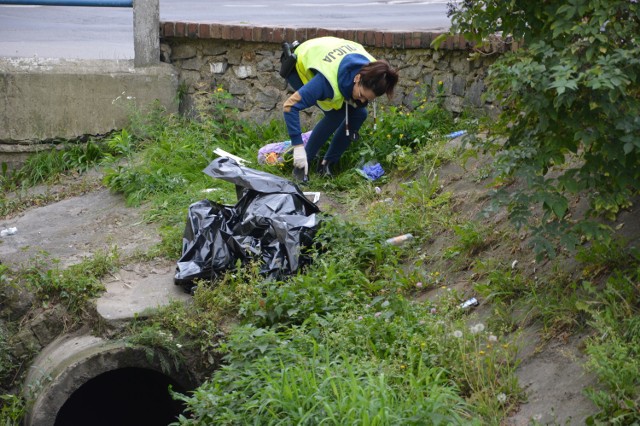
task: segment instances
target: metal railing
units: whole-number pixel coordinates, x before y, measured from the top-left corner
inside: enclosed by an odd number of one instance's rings
[[[32,5],[55,6],[79,6],[102,7],[133,7],[133,0],[0,0],[0,4],[9,5]]]
[[[133,7],[134,56],[134,66],[139,67],[158,65],[160,60],[159,36],[159,0],[0,0],[0,5],[30,5],[53,6],[77,6],[100,7]]]

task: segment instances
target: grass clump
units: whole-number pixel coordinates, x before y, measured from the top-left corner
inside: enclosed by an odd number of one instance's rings
[[[622,269],[615,270],[600,287],[588,281],[583,283],[592,300],[581,301],[579,307],[588,314],[589,322],[595,331],[587,341],[586,352],[588,354],[587,369],[597,376],[600,386],[587,388],[587,395],[601,411],[586,419],[592,424],[603,422],[612,422],[618,424],[634,424],[640,422],[640,263],[640,259],[636,253],[631,264]]]
[[[7,171],[5,163],[3,173],[0,179],[0,186],[5,191],[11,191],[20,188],[29,188],[41,183],[52,182],[65,173],[70,172],[82,173],[98,165],[108,155],[108,149],[101,140],[93,138],[84,143],[77,143],[67,142],[48,150],[41,151],[29,157],[18,171],[11,172]]]
[[[40,303],[46,306],[55,303],[62,304],[70,314],[79,318],[86,308],[86,303],[105,291],[100,279],[110,272],[114,272],[119,264],[119,253],[115,247],[111,252],[96,253],[93,258],[86,258],[83,262],[64,268],[59,267],[57,259],[50,260],[47,253],[42,253],[21,269],[17,271],[16,276],[17,282],[29,289]]]
[[[460,423],[466,416],[466,404],[447,380],[446,375],[441,369],[426,366],[417,358],[415,367],[409,372],[405,366],[395,366],[388,362],[350,355],[326,341],[319,342],[304,328],[290,328],[282,332],[249,326],[244,326],[237,329],[226,345],[230,350],[225,360],[226,364],[190,397],[181,398],[188,406],[193,416],[180,418],[179,424],[230,424],[251,422],[255,424],[317,424],[325,422],[332,424],[425,424],[441,424]]]

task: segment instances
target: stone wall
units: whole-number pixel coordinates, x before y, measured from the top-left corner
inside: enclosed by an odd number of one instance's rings
[[[133,65],[119,61],[102,61],[98,67],[89,62],[59,61],[32,64],[29,59],[0,61],[0,86],[7,93],[0,105],[0,162],[16,168],[32,153],[55,146],[56,140],[83,140],[83,135],[102,135],[126,125],[127,111],[113,102],[121,96],[134,99],[137,106],[144,106],[157,99],[170,111],[191,114],[198,111],[198,105],[206,105],[219,88],[232,95],[229,103],[240,111],[240,116],[260,123],[282,119],[281,106],[290,93],[278,72],[282,41],[302,41],[321,36],[335,36],[356,41],[364,45],[374,57],[386,59],[400,71],[400,81],[393,104],[411,107],[414,100],[434,97],[436,88],[442,83],[445,108],[457,113],[467,108],[481,111],[494,110],[494,105],[483,98],[487,68],[495,59],[496,55],[480,55],[480,60],[468,61],[473,46],[460,36],[446,37],[439,50],[431,49],[431,42],[441,34],[425,32],[397,32],[268,27],[177,22],[160,22],[160,66],[134,69]],[[309,129],[320,110],[311,109],[302,116],[303,126]],[[505,46],[492,46],[492,51],[500,53]],[[178,109],[175,105],[176,91],[181,101]]]
[[[348,31],[295,28],[266,28],[228,25],[163,22],[161,26],[161,61],[170,63],[176,68],[179,75],[182,97],[181,112],[192,113],[198,104],[220,88],[233,95],[232,105],[238,108],[242,117],[262,122],[281,118],[282,102],[292,93],[278,73],[282,41],[304,40],[318,36],[330,35],[355,40],[363,44],[374,57],[386,59],[400,71],[400,81],[392,104],[411,107],[414,100],[434,97],[440,81],[444,94],[444,108],[457,113],[466,109],[491,110],[494,106],[483,98],[487,68],[495,59],[495,55],[483,56],[474,62],[467,59],[473,47],[460,36],[448,37],[438,50],[431,49],[431,42],[440,34],[416,32],[406,33],[395,33],[371,31]]]

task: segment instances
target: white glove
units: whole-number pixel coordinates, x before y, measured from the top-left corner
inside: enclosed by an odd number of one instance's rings
[[[293,149],[293,164],[295,168],[304,168],[306,175],[308,172],[308,166],[307,157],[304,145],[300,144],[301,145],[295,145]]]

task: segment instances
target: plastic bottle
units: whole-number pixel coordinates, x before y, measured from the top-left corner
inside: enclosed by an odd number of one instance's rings
[[[413,239],[414,238],[412,234],[408,233],[406,234],[400,235],[386,240],[386,243],[389,244],[397,246],[401,245],[408,241]]]
[[[460,305],[460,308],[464,309],[478,306],[479,304],[478,300],[476,298],[472,298],[470,299],[469,299]]]
[[[466,134],[466,130],[458,130],[460,131],[456,131],[449,134],[445,135],[445,137],[452,138],[458,137],[463,135]]]

